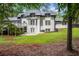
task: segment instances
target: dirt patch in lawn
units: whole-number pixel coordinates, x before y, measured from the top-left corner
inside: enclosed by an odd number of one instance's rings
[[[14,36],[4,35],[6,36],[3,36],[5,40],[13,40],[14,38]]]
[[[0,45],[0,55],[3,56],[68,56],[66,55],[71,56],[75,56],[79,55],[79,40],[74,41],[75,43],[74,44],[74,48],[75,50],[70,52],[66,50],[66,43],[64,42],[65,43],[62,42],[58,43],[44,44],[28,44],[14,45],[10,45],[9,47],[6,45]]]

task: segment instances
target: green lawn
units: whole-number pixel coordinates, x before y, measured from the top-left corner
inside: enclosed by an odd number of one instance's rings
[[[14,42],[12,43],[21,44],[36,44],[36,43],[40,44],[53,43],[64,41],[66,41],[67,35],[67,29],[63,29],[61,30],[60,30],[57,32],[45,33],[33,36],[18,36],[14,37],[14,40],[6,41],[3,36],[3,39],[0,35],[0,41],[1,45],[2,43],[6,43],[7,45],[8,41],[10,43]],[[79,29],[77,28],[73,28],[73,39],[78,38],[79,38]]]

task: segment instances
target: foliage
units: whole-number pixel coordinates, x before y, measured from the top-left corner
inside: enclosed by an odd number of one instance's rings
[[[1,3],[0,6],[0,19],[3,19],[11,16],[15,16],[19,13],[23,11],[23,9],[40,9],[42,7],[46,6],[48,4],[45,4],[41,3],[43,4],[39,3]]]
[[[23,33],[25,33],[19,28],[18,28],[14,25],[8,22],[9,23],[5,23],[4,26],[0,26],[1,30],[0,28],[0,35],[2,31],[3,32],[5,28],[8,36],[8,34],[11,35],[19,35]],[[4,27],[5,26],[7,27]]]
[[[14,25],[10,23],[7,27],[9,29],[10,33],[8,34],[13,35],[19,35],[25,33],[19,28],[18,28]]]
[[[63,11],[64,16],[63,14],[64,19],[66,19],[67,20],[69,16],[72,16],[73,20],[73,21],[77,21],[78,20],[79,12],[79,4],[77,3],[58,3],[58,7],[59,11]],[[68,4],[71,4],[71,6],[68,6]]]

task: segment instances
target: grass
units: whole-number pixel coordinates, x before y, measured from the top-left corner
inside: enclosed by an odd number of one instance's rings
[[[61,42],[62,40],[62,42],[66,41],[67,35],[67,29],[62,29],[57,32],[55,32],[45,33],[33,36],[18,36],[14,37],[14,40],[12,40],[8,41],[4,40],[4,36],[3,39],[0,35],[0,43],[3,44],[1,43],[6,43],[7,45],[7,42],[12,43],[12,42],[16,44],[43,44],[52,43]],[[79,33],[79,29],[77,28],[73,28],[73,39],[78,38],[79,38],[79,34],[77,33]]]

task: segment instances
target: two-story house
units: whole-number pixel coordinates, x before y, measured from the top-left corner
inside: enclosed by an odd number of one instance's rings
[[[10,21],[13,21],[11,22],[19,28],[24,28],[22,29],[26,32],[24,33],[30,35],[33,34],[37,34],[41,32],[50,32],[55,31],[55,22],[56,12],[50,11],[51,12],[47,12],[36,10],[31,10],[21,13],[16,17],[12,17],[10,18],[9,16]]]

